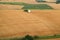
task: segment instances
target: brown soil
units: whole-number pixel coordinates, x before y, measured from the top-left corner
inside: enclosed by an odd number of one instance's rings
[[[0,37],[4,37],[17,36],[22,36],[27,34],[34,35],[51,35],[60,34],[60,10],[32,10],[32,12],[30,13],[25,12],[22,10],[0,10]]]

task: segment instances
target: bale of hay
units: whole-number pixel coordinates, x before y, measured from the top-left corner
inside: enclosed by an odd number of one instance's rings
[[[23,10],[26,12],[30,13],[32,11],[30,10]]]

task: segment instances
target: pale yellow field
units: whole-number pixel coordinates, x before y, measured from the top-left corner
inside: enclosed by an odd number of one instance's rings
[[[18,36],[22,36],[27,34],[34,35],[49,35],[60,34],[60,10],[32,10],[32,12],[30,13],[25,12],[22,10],[0,10],[0,37],[5,37]]]

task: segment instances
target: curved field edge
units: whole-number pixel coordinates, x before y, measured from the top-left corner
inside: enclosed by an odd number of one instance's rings
[[[41,9],[39,10],[48,9],[53,9],[53,8],[46,4],[29,4],[22,2],[0,2],[0,4],[5,4],[16,5],[21,5],[25,6],[20,9]]]

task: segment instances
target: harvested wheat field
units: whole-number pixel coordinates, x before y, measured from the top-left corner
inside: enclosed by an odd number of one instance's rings
[[[60,10],[32,10],[32,12],[30,13],[25,12],[22,10],[0,10],[0,37],[7,37],[18,36],[22,36],[27,34],[34,35],[49,35],[60,34]]]
[[[52,3],[47,3],[48,5],[55,9],[59,9],[60,11],[60,4]]]
[[[24,6],[16,5],[12,5],[4,4],[0,4],[0,10],[7,10],[5,9],[10,10],[18,10],[22,8]]]
[[[19,2],[30,3],[37,3],[36,0],[1,0],[0,2]]]

